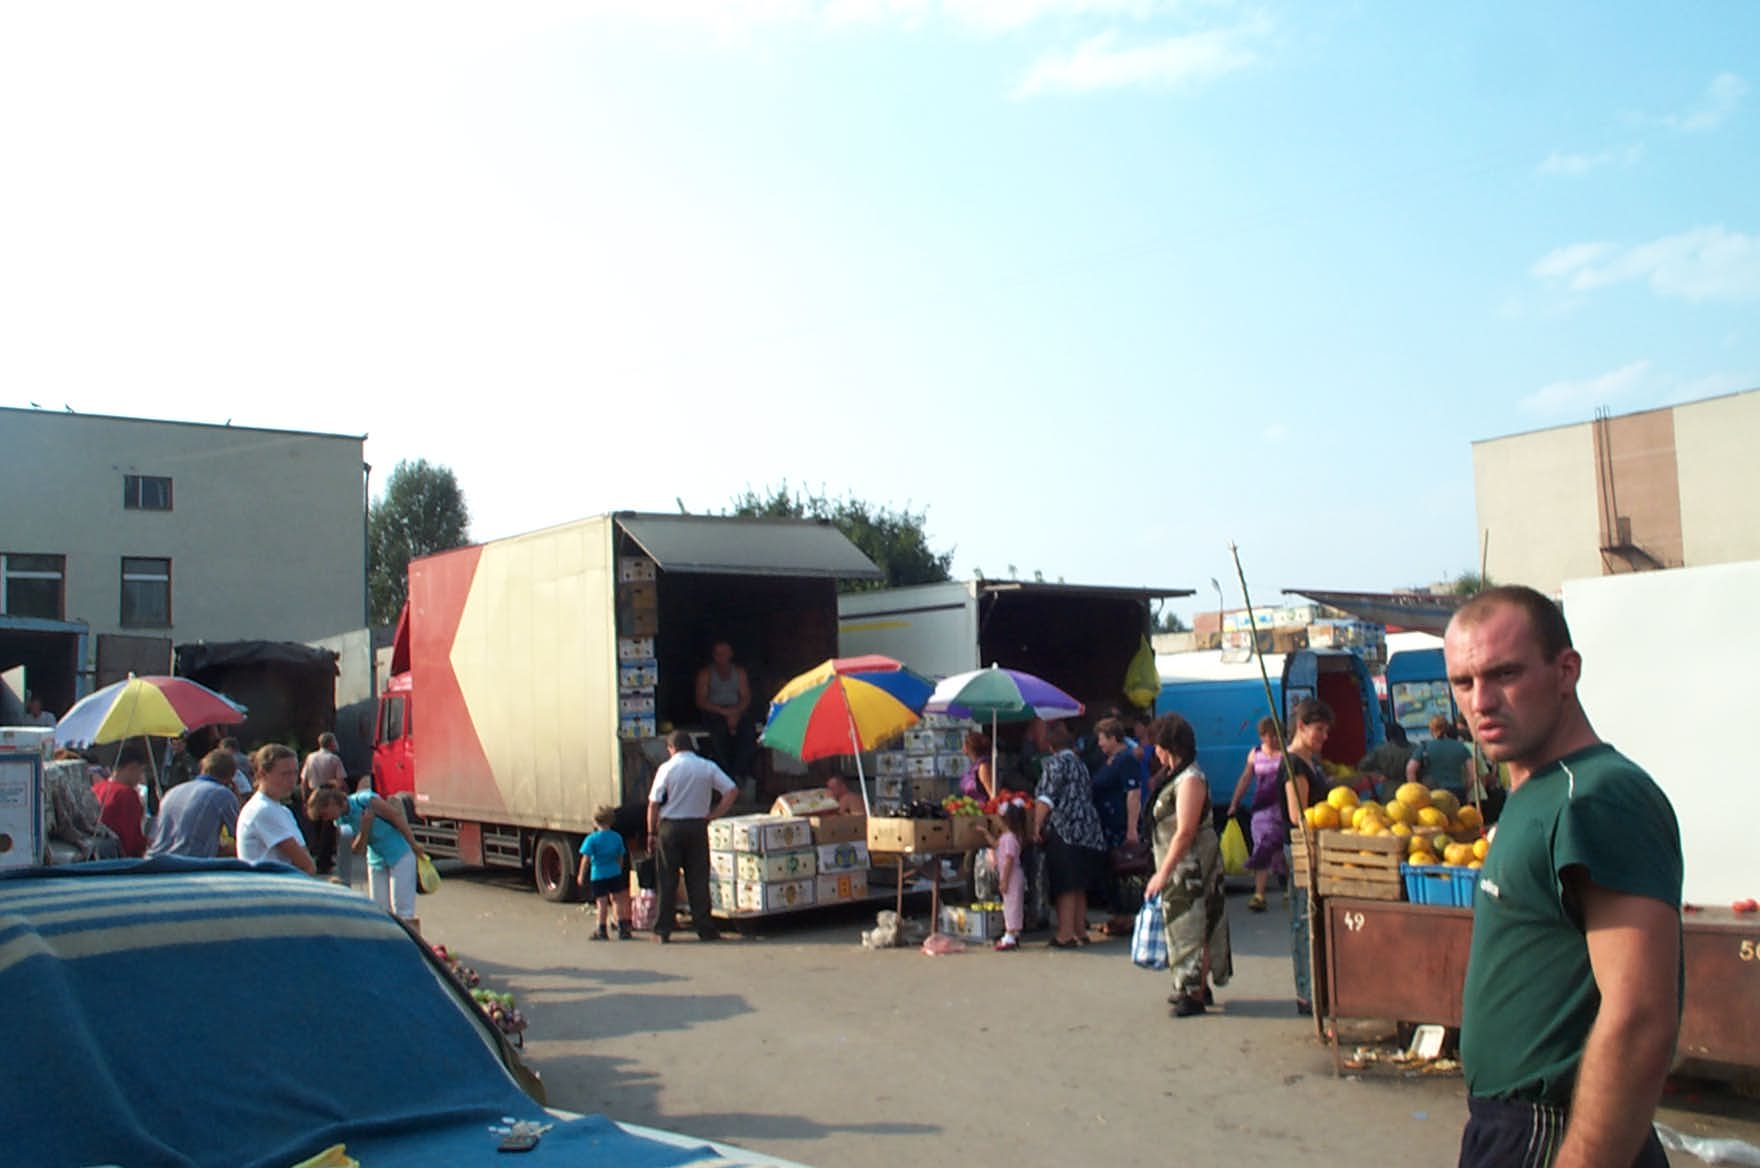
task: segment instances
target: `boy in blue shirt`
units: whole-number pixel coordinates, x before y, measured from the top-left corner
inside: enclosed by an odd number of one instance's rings
[[[587,884],[590,897],[597,903],[598,927],[591,940],[608,940],[607,924],[611,905],[615,901],[619,940],[631,939],[630,906],[623,861],[626,851],[622,837],[612,829],[616,811],[608,805],[597,809],[593,818],[598,829],[584,839],[579,850],[581,856],[576,882]]]

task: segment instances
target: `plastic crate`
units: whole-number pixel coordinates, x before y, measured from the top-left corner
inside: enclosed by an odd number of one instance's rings
[[[1407,900],[1414,903],[1453,907],[1472,907],[1480,870],[1460,866],[1438,865],[1415,866],[1401,863],[1400,871],[1405,884]]]

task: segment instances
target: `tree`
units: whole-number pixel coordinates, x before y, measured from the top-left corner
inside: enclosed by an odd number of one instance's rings
[[[1451,584],[1451,591],[1455,596],[1471,597],[1479,592],[1493,587],[1494,583],[1488,575],[1467,571],[1455,577]]]
[[[883,572],[883,578],[877,581],[851,580],[838,582],[840,590],[849,591],[950,580],[952,551],[937,553],[930,548],[924,524],[927,513],[870,504],[850,496],[832,501],[821,493],[791,492],[786,482],[762,497],[749,488],[733,500],[731,514],[750,517],[828,519]]]
[[[412,558],[460,546],[468,541],[469,516],[465,500],[452,469],[421,460],[399,462],[390,475],[381,498],[371,508],[368,527],[370,616],[374,625],[395,623],[407,597],[407,567]]]
[[[1190,631],[1190,626],[1175,612],[1171,608],[1161,607],[1155,616],[1152,626],[1153,633],[1178,633]]]

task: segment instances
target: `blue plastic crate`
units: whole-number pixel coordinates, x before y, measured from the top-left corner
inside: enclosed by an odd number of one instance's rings
[[[1421,904],[1472,908],[1480,870],[1460,866],[1440,865],[1415,866],[1402,863],[1400,869],[1405,885],[1408,901]]]

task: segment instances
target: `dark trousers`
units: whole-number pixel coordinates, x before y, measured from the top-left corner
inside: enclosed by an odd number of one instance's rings
[[[735,780],[751,777],[756,750],[755,722],[749,712],[741,715],[735,728],[730,730],[725,719],[717,715],[710,718],[710,751],[714,761]]]
[[[1541,1104],[1469,1097],[1469,1118],[1462,1135],[1459,1168],[1542,1168],[1552,1162],[1565,1131],[1569,1113],[1563,1108]],[[1653,1127],[1631,1168],[1667,1168],[1668,1160]]]
[[[661,936],[668,936],[676,924],[678,877],[682,870],[690,907],[693,927],[700,936],[711,936],[717,932],[711,913],[709,886],[710,871],[707,819],[662,819],[659,824],[657,914],[654,932]]]

